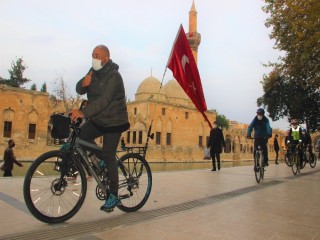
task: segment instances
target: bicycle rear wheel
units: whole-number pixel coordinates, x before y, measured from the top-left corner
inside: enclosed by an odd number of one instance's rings
[[[300,167],[299,165],[300,165],[299,159],[300,160],[297,154],[293,154],[292,157],[292,163],[293,161],[292,166],[292,171],[295,176],[300,170],[299,171]]]
[[[255,170],[255,178],[258,184],[259,183],[260,183],[261,178],[261,174],[260,170],[261,172],[260,157],[261,157],[259,152],[257,150],[256,152],[254,162],[255,166],[253,167],[255,167],[254,172]]]
[[[26,174],[24,182],[23,190],[25,202],[32,215],[42,222],[49,223],[58,223],[66,221],[75,215],[81,207],[85,199],[87,188],[86,175],[79,161],[75,161],[71,156],[71,159],[64,159],[61,152],[58,150],[54,150],[46,153],[37,158],[31,165]]]
[[[313,152],[311,155],[310,153],[309,159],[309,163],[311,168],[314,168],[315,167],[317,162],[317,158],[315,154]]]
[[[140,155],[136,153],[127,153],[118,160],[122,162],[119,165],[120,170],[119,179],[119,197],[121,200],[121,205],[118,206],[119,209],[125,212],[131,212],[136,211],[140,209],[144,206],[148,199],[150,195],[152,186],[152,176],[150,167],[148,163],[145,158]]]

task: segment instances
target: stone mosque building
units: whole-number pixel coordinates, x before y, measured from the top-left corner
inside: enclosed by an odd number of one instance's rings
[[[127,101],[130,125],[130,129],[122,134],[127,146],[137,146],[144,147],[149,127],[152,122],[152,133],[154,133],[154,139],[150,140],[146,158],[150,161],[164,162],[169,161],[181,161],[186,162],[203,160],[203,150],[207,143],[210,131],[210,127],[177,82],[176,80],[171,80],[161,87],[161,82],[153,76],[149,76],[141,82],[137,89],[134,101]],[[9,139],[13,138],[16,142],[15,153],[19,160],[31,160],[47,151],[59,148],[59,140],[51,138],[49,120],[51,114],[55,112],[66,112],[64,108],[52,102],[47,93],[0,85],[0,152],[3,153]],[[246,139],[247,124],[241,124],[231,121],[229,130],[223,130],[227,146],[226,152],[221,155],[222,160],[239,160],[252,159],[253,141]],[[201,36],[197,31],[197,14],[194,1],[189,14],[189,32],[186,34],[196,61],[198,47],[201,41]],[[216,112],[208,110],[206,114],[211,123],[216,119]],[[273,142],[269,140],[269,153],[270,159],[274,158]],[[283,142],[284,137],[282,132],[275,130],[274,134],[278,133],[280,142]],[[101,139],[96,141],[101,144]]]

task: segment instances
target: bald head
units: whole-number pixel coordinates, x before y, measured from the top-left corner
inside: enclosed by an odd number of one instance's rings
[[[106,64],[110,59],[110,53],[108,48],[104,45],[99,45],[95,47],[92,53],[92,58],[101,60],[102,65]]]
[[[94,48],[97,48],[102,49],[100,50],[106,54],[106,56],[110,57],[110,53],[108,48],[104,45],[99,45]]]

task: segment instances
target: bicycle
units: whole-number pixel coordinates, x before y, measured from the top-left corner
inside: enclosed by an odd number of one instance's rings
[[[303,149],[303,153],[304,159],[302,167],[303,165],[303,169],[308,162],[310,166],[312,168],[314,168],[315,167],[317,162],[317,158],[315,154],[312,152],[312,148],[309,144],[308,146],[304,146]]]
[[[264,177],[264,171],[265,173],[264,164],[264,157],[262,148],[259,142],[257,148],[258,149],[254,149],[254,166],[255,178],[258,184],[259,182],[260,184],[261,179],[265,178]],[[253,139],[255,138],[249,137],[247,138],[249,139]],[[257,138],[256,141],[258,140]]]
[[[300,159],[300,157],[299,152],[302,146],[302,142],[303,141],[299,140],[299,143],[295,144],[288,142],[288,150],[289,148],[291,152],[291,156],[292,166],[291,166],[293,174],[296,175],[298,173],[300,173],[300,171],[303,167],[302,168],[302,163],[303,159]]]
[[[54,150],[43,154],[34,161],[28,170],[25,177],[23,188],[25,202],[32,215],[39,220],[46,223],[60,223],[68,220],[74,216],[80,209],[85,199],[87,191],[87,181],[84,168],[88,169],[97,183],[96,190],[96,197],[100,200],[108,199],[109,191],[108,173],[103,161],[95,157],[103,150],[96,144],[87,142],[78,138],[80,131],[79,122],[72,124],[70,118],[63,116],[68,122],[68,129],[70,133],[66,142],[61,146],[60,150]],[[143,207],[147,201],[150,195],[152,186],[152,176],[150,167],[145,158],[148,145],[149,138],[153,138],[153,134],[150,135],[151,127],[150,125],[146,143],[144,147],[126,147],[124,155],[119,158],[118,151],[116,157],[118,162],[119,182],[119,198],[122,203],[116,207],[125,212],[132,212],[137,211]]]

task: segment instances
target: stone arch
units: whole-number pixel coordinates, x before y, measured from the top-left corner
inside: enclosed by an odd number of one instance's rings
[[[134,116],[132,113],[129,113],[128,119],[130,124],[130,128],[132,128],[132,126],[134,126],[135,117]]]
[[[140,122],[136,122],[133,128],[133,130],[138,131],[146,131],[146,125],[144,123]]]
[[[232,152],[235,153],[239,153],[240,149],[240,137],[237,135],[235,135],[233,139],[232,146]]]
[[[226,153],[230,153],[232,148],[232,144],[231,137],[228,133],[225,138],[226,149]]]
[[[157,118],[159,119],[157,120],[155,128],[157,132],[162,132],[163,127],[162,120],[161,118]]]
[[[172,122],[170,118],[167,122],[166,129],[166,145],[171,146],[172,144],[172,130],[173,132]]]
[[[31,123],[37,123],[38,119],[38,114],[37,114],[36,110],[33,109],[29,114],[28,116],[30,124]]]
[[[199,146],[201,147],[208,144],[205,142],[207,140],[205,139],[204,126],[202,122],[201,122],[199,126],[199,135],[198,133],[199,139]],[[201,137],[201,141],[200,139]]]
[[[199,130],[199,136],[204,136],[204,128],[203,123],[200,123]]]
[[[135,143],[139,144],[143,144],[146,138],[147,133],[146,126],[143,122],[137,121],[139,122],[136,122],[132,130],[134,135],[133,138],[135,142]]]
[[[161,118],[159,117],[155,125],[155,129],[156,133],[155,138],[156,145],[162,145],[163,143],[162,139],[164,139],[162,135],[163,131],[163,123]]]
[[[241,153],[246,153],[248,151],[247,140],[244,136],[241,136],[240,139],[240,149],[239,149]]]
[[[2,128],[4,129],[3,133],[3,137],[8,138],[10,138],[12,134],[13,128],[13,123],[15,115],[15,111],[14,111],[9,107],[3,111],[3,119],[1,125],[2,123]]]
[[[3,120],[5,121],[9,121],[13,122],[15,114],[15,113],[10,107],[6,109],[3,111]]]
[[[173,121],[169,120],[167,122],[167,127],[166,128],[168,133],[172,133],[172,122]]]

